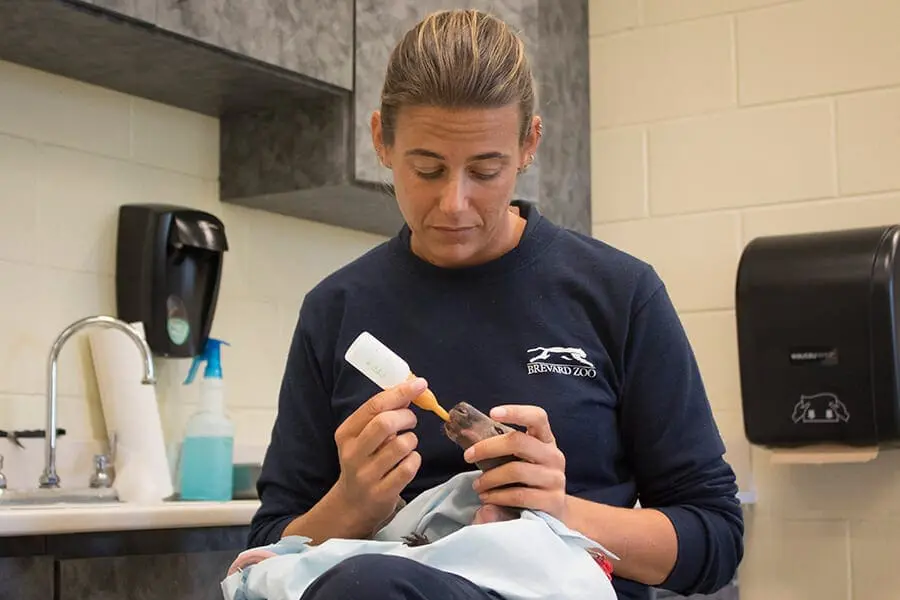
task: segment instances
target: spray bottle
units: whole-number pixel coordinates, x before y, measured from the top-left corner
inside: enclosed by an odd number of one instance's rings
[[[225,386],[222,373],[220,347],[228,343],[209,337],[202,353],[195,357],[184,384],[188,385],[192,383],[201,362],[207,362],[203,377],[200,383],[200,409],[187,421],[181,453],[180,478],[180,496],[182,500],[228,501],[233,497],[233,460],[234,426],[225,413]]]

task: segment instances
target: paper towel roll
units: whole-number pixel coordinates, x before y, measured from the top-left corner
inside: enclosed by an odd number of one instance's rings
[[[110,329],[96,329],[88,334],[104,419],[110,439],[115,439],[114,457],[115,477],[113,485],[122,502],[147,503],[161,502],[173,494],[172,479],[169,468],[162,425],[154,386],[142,384],[143,358],[135,342],[120,330]],[[144,338],[144,329],[142,323],[131,323],[132,327]]]
[[[853,447],[831,444],[813,444],[805,447],[777,449],[766,449],[773,464],[818,464],[816,465],[843,463],[857,463],[868,462],[877,458],[879,451],[878,446],[866,447]]]

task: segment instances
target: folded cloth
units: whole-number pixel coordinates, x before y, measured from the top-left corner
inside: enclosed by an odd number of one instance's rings
[[[455,476],[446,482],[421,494],[403,508],[369,540],[333,538],[315,546],[304,536],[286,536],[276,543],[244,551],[234,561],[221,585],[224,600],[296,600],[317,577],[346,558],[362,554],[382,554],[402,556],[466,578],[485,590],[494,591],[506,600],[616,600],[609,559],[618,560],[615,555],[547,513],[525,510],[516,519],[472,525],[481,503],[471,485],[480,471],[470,471]],[[412,538],[419,541],[415,544],[407,543]]]

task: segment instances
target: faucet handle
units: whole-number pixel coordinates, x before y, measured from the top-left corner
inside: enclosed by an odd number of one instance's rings
[[[112,486],[112,477],[109,471],[110,464],[107,454],[98,454],[94,456],[94,465],[95,469],[90,479],[90,488],[108,488]]]
[[[7,487],[7,479],[5,475],[2,471],[4,462],[4,458],[2,454],[0,454],[0,490],[5,490]]]

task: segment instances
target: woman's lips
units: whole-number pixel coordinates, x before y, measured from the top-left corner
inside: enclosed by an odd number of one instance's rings
[[[432,228],[437,237],[449,241],[461,242],[467,239],[475,231],[476,227],[444,227],[438,226]]]

